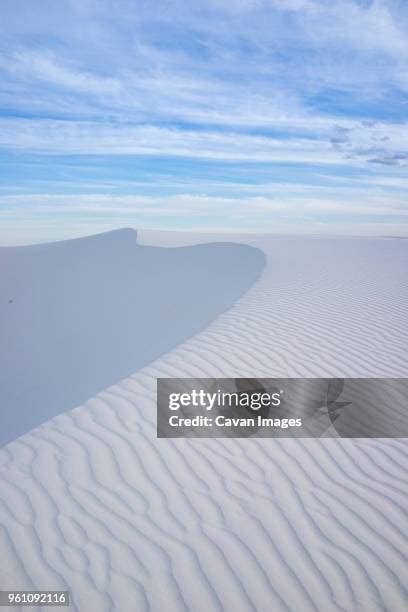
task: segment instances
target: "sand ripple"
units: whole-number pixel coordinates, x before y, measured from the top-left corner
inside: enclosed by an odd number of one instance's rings
[[[406,275],[402,273],[407,248],[399,241],[384,242],[383,250],[369,242],[339,244],[305,240],[301,256],[294,257],[287,241],[264,244],[270,266],[257,284],[235,307],[217,319],[208,329],[133,376],[99,394],[80,407],[56,417],[0,450],[0,543],[2,558],[0,581],[2,588],[69,589],[74,597],[71,609],[82,611],[276,611],[401,611],[406,609],[407,527],[407,443],[397,439],[199,439],[157,440],[155,429],[156,376],[407,376]],[[336,267],[331,257],[343,263]]]

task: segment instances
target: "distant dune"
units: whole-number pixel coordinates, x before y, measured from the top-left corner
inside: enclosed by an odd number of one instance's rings
[[[158,296],[166,305],[174,283],[183,295],[202,287],[227,288],[222,302],[211,303],[211,318],[188,319],[191,336],[182,338],[186,322],[173,318],[175,328],[155,359],[143,357],[138,371],[95,395],[84,404],[54,418],[0,449],[0,583],[5,588],[70,589],[72,597],[71,609],[81,611],[260,612],[401,612],[406,608],[407,442],[401,439],[156,439],[156,380],[157,376],[216,377],[288,377],[408,376],[408,241],[387,239],[241,238],[254,248],[211,244],[186,250],[177,248],[178,238],[142,233],[141,241],[157,245],[147,249],[143,270],[165,268],[172,280]],[[122,268],[110,263],[110,240],[128,243],[130,235],[120,233],[94,239],[111,277]],[[52,297],[65,313],[56,322],[50,319],[50,329],[57,329],[69,314],[73,301],[71,285],[63,297]],[[13,384],[34,381],[29,358],[22,365],[14,358]],[[40,297],[30,293],[31,325],[44,302],[43,291],[56,291],[43,281]],[[56,265],[75,243],[47,246]],[[92,253],[92,239],[85,239],[81,268]],[[108,304],[117,303],[119,288],[129,284],[128,276],[115,290]],[[142,281],[163,288],[164,275]],[[86,361],[74,344],[68,358]],[[13,346],[11,334],[1,349],[2,358]],[[166,327],[155,309],[152,313],[163,334]],[[149,322],[149,304],[140,307]],[[212,236],[189,238],[212,243]],[[10,306],[2,289],[2,309]],[[184,275],[173,272],[182,261]],[[149,325],[146,340],[155,334]],[[159,249],[164,242],[176,248]],[[13,301],[22,299],[16,288]],[[241,282],[234,277],[233,262]],[[229,285],[216,281],[222,276]],[[101,278],[99,292],[106,286]]]

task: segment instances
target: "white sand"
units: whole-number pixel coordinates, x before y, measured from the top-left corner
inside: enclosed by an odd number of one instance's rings
[[[405,609],[407,476],[407,446],[404,440],[201,439],[157,440],[155,429],[156,376],[408,376],[407,280],[408,241],[388,239],[253,238],[250,242],[264,251],[268,264],[262,276],[236,304],[202,331],[129,377],[102,392],[82,405],[43,424],[0,450],[0,583],[3,588],[69,589],[73,597],[72,609],[87,611],[232,611],[401,611]],[[141,242],[170,241],[170,237],[144,233]],[[22,368],[18,375],[23,383],[26,373]]]

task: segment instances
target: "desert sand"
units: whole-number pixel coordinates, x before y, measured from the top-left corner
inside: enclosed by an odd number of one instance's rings
[[[408,240],[386,238],[290,237],[229,237],[139,232],[137,236],[126,231],[61,244],[0,250],[2,345],[0,351],[2,378],[0,393],[5,444],[0,450],[0,584],[9,589],[70,589],[72,610],[87,611],[315,611],[402,611],[406,607],[407,445],[404,439],[156,439],[156,377],[406,377],[408,372]],[[72,332],[74,308],[87,325]],[[145,299],[150,290],[154,302]]]

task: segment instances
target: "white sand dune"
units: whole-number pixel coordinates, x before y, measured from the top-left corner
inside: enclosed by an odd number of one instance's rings
[[[222,243],[181,247],[173,249],[137,245],[135,230],[125,229],[85,238],[35,246],[0,249],[0,329],[3,347],[0,353],[0,384],[2,407],[0,418],[0,445],[9,442],[55,415],[78,405],[107,387],[140,369],[207,326],[214,318],[233,304],[259,276],[264,265],[264,256],[260,250],[244,245]]]
[[[286,611],[401,612],[406,609],[407,529],[407,443],[401,439],[156,439],[156,376],[222,377],[325,376],[408,376],[407,275],[408,243],[398,239],[259,239],[250,242],[265,252],[268,264],[258,282],[228,310],[202,331],[126,379],[98,394],[81,406],[54,418],[0,449],[0,583],[3,588],[70,589],[73,610],[88,611]],[[152,242],[156,236],[145,234],[141,239]]]

